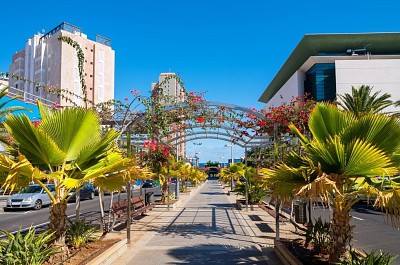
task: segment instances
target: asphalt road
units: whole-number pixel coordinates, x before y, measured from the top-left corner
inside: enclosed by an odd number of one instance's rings
[[[400,231],[391,225],[389,219],[389,223],[387,222],[385,213],[383,213],[378,209],[374,209],[372,206],[365,203],[357,203],[352,209],[350,213],[352,217],[351,224],[355,226],[353,236],[352,243],[355,248],[363,250],[367,252],[382,250],[382,252],[389,253],[392,255],[399,255],[394,264],[400,264]],[[312,214],[313,218],[318,218],[319,215],[324,219],[329,219],[331,216],[329,209],[323,209],[322,207],[313,208]]]
[[[14,232],[21,228],[28,228],[31,226],[42,226],[48,222],[49,214],[49,207],[44,207],[39,210],[34,210],[20,209],[4,212],[3,206],[4,207],[8,196],[0,196],[0,229],[10,232]],[[88,222],[99,218],[99,200],[97,195],[94,200],[85,200],[81,201],[81,210],[80,208],[81,217],[84,217]],[[161,191],[159,186],[154,188],[142,189],[142,194],[149,192],[154,192],[154,196],[153,200],[157,200],[161,198]],[[67,216],[71,217],[75,215],[76,202],[72,202],[68,203]],[[105,209],[108,210],[110,205],[111,196],[105,196]],[[133,190],[132,197],[139,196],[140,194],[140,188],[137,187]],[[174,192],[175,184],[170,184],[170,192]],[[126,200],[126,192],[120,195],[122,200]],[[118,195],[114,193],[114,201],[118,201]]]

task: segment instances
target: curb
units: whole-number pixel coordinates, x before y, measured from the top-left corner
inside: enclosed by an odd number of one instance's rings
[[[122,240],[114,244],[104,252],[88,263],[88,265],[112,265],[115,260],[124,252],[127,250],[127,239],[122,239]]]
[[[298,260],[283,244],[281,241],[277,240],[275,240],[274,243],[274,251],[275,253],[282,262],[285,265],[303,265],[303,263]]]

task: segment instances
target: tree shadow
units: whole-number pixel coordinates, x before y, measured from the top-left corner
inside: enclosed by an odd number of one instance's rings
[[[226,193],[219,191],[215,192],[200,192],[200,194],[209,195],[225,195]]]
[[[158,232],[163,235],[169,235],[180,236],[186,238],[193,238],[198,236],[202,236],[207,238],[216,237],[222,235],[232,234],[232,230],[221,227],[218,227],[204,223],[192,223],[188,224],[177,224],[171,225],[161,231]]]
[[[352,206],[352,210],[359,213],[369,214],[376,215],[381,215],[383,214],[380,208],[373,207],[372,205],[366,204],[356,204]]]
[[[235,246],[229,245],[207,244],[200,244],[202,245],[189,246],[168,250],[168,255],[175,258],[179,260],[179,264],[267,264],[263,257],[261,250],[254,246],[242,247]],[[168,262],[165,264],[175,264],[177,263]]]

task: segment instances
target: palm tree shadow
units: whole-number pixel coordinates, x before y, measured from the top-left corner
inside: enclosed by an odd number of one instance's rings
[[[216,227],[211,225],[200,223],[193,223],[191,224],[177,224],[171,225],[159,232],[158,233],[162,235],[169,235],[180,236],[184,238],[193,238],[197,236],[203,236],[207,238],[216,237],[220,237],[220,235],[227,235],[233,233],[229,230],[221,227]]]
[[[261,250],[253,246],[245,247],[240,247],[229,245],[207,244],[200,244],[202,245],[188,246],[169,250],[167,254],[175,259],[179,260],[179,264],[265,264],[266,262],[263,257]],[[172,262],[168,262],[165,264],[177,264]]]

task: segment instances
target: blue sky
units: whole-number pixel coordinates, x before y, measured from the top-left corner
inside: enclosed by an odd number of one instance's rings
[[[47,32],[64,21],[79,27],[93,40],[97,33],[112,40],[112,46],[116,53],[115,80],[115,94],[118,99],[126,97],[133,88],[140,90],[142,94],[148,94],[151,82],[157,81],[159,73],[171,71],[178,73],[185,83],[185,87],[191,91],[206,91],[206,100],[218,101],[259,108],[264,105],[257,100],[278,71],[304,34],[319,33],[388,32],[400,32],[398,12],[400,5],[397,1],[318,1],[212,0],[194,1],[190,0],[168,1],[153,0],[111,1],[24,1],[7,1],[1,4],[2,13],[0,27],[2,38],[0,42],[0,72],[8,71],[12,54],[22,49],[27,38],[43,29]],[[209,140],[198,146],[188,143],[187,152],[189,156],[193,156],[195,151],[200,153],[200,161],[223,161],[230,157],[230,149],[224,148],[225,142]],[[235,146],[234,157],[243,156],[243,152]]]

